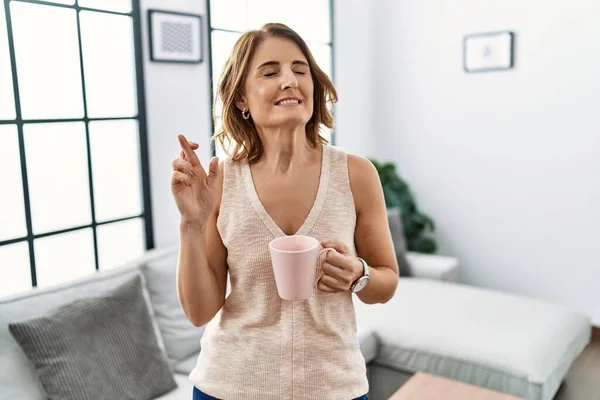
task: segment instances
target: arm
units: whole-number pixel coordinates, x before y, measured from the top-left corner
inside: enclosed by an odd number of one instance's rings
[[[221,201],[223,180],[223,164],[218,164],[216,157],[211,158],[207,174],[194,151],[198,148],[197,144],[190,142],[182,135],[177,135],[182,150],[179,158],[173,159],[173,174],[171,182],[171,189],[181,216],[180,229],[180,243],[177,273],[177,287],[178,297],[186,317],[197,327],[209,322],[221,308],[225,300],[227,272],[227,252],[221,240],[217,227],[217,219]]]
[[[359,291],[357,295],[361,301],[368,304],[385,303],[393,297],[398,283],[398,267],[387,218],[387,212],[380,180],[377,172],[371,162],[363,158],[352,156],[348,156],[350,184],[354,200],[357,217],[354,235],[354,240],[358,255],[366,261],[369,266],[370,274],[370,279],[366,287]],[[323,247],[335,248],[336,252],[328,252],[321,267],[323,274],[318,283],[318,288],[322,291],[330,293],[347,292],[355,281],[363,276],[363,266],[361,261],[349,252],[347,245],[337,238],[332,238],[321,243]]]
[[[355,243],[358,256],[364,259],[369,266],[371,277],[366,287],[356,294],[360,300],[367,304],[384,303],[390,300],[395,293],[398,282],[399,272],[387,217],[387,211],[380,179],[376,169],[370,161],[364,158],[348,154],[348,164],[350,183],[354,199],[357,216],[357,222],[355,232]],[[355,278],[362,276],[362,265],[360,265],[359,272]]]
[[[221,308],[225,300],[227,275],[227,251],[222,242],[216,224],[222,191],[222,163],[219,167],[219,178],[216,204],[205,227],[189,222],[180,222],[180,244],[177,274],[177,286],[179,299],[186,316],[194,326],[202,326],[211,320]]]

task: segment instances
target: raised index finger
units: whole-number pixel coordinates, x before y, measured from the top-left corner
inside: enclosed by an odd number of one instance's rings
[[[181,147],[189,162],[191,163],[192,167],[196,166],[201,165],[200,161],[195,153],[192,149],[187,139],[181,134],[177,135]]]

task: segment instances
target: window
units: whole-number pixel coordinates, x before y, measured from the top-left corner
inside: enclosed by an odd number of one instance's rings
[[[99,269],[115,268],[140,255],[153,244],[148,185],[149,179],[142,80],[139,14],[138,1],[123,0],[59,0],[39,2],[31,0],[5,0],[0,10],[0,189],[0,296],[60,283],[88,275]]]
[[[216,89],[221,72],[235,43],[242,33],[251,29],[256,29],[268,22],[281,22],[293,29],[306,41],[318,64],[333,81],[333,5],[332,0],[308,0],[300,2],[293,2],[286,0],[211,0],[207,2],[210,28],[211,68],[211,73],[213,100],[216,95]],[[335,139],[334,132],[322,126],[322,135],[333,143]],[[223,150],[219,148],[219,143],[214,143],[217,147],[214,151],[219,156],[223,156]],[[219,125],[220,107],[215,110],[217,117],[216,125]]]

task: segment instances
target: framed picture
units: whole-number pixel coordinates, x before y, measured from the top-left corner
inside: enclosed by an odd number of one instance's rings
[[[151,9],[148,9],[148,21],[150,56],[150,60],[156,62],[199,63],[203,61],[202,52],[202,19],[201,15]]]
[[[506,31],[504,32],[498,32],[475,34],[468,35],[464,37],[463,48],[463,65],[466,72],[479,72],[503,70],[511,69],[514,65],[514,53],[513,49],[514,41],[514,33]]]

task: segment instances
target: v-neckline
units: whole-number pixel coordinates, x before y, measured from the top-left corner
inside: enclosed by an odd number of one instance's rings
[[[305,235],[309,232],[320,212],[325,199],[329,178],[330,163],[329,160],[330,156],[329,152],[330,150],[328,145],[322,145],[321,168],[317,192],[311,208],[303,223],[293,235]],[[248,160],[243,160],[242,165],[243,177],[246,190],[252,204],[262,221],[268,229],[275,237],[288,236],[276,223],[267,211],[258,194],[256,189]]]

